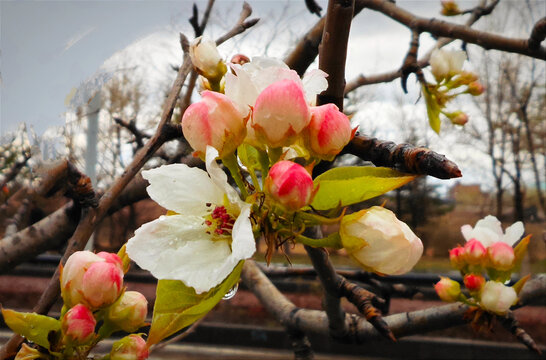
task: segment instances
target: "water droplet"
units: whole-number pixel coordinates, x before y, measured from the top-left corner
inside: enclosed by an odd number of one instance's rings
[[[223,296],[222,300],[228,300],[232,298],[236,295],[238,288],[238,284],[236,284]]]

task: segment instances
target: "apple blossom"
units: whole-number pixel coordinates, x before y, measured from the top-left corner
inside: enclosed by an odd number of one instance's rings
[[[313,188],[314,188],[313,180],[307,170],[299,164],[289,161],[279,161],[271,167],[268,176],[265,181],[265,190],[276,201],[290,211],[295,211],[310,203],[314,194]]]
[[[487,251],[488,255],[489,265],[495,269],[505,271],[511,269],[514,264],[515,259],[515,255],[514,250],[511,246],[503,242],[496,242],[488,247]]]
[[[335,104],[328,104],[316,107],[311,107],[311,120],[306,130],[304,138],[308,148],[315,157],[326,160],[331,160],[344,148],[354,135],[356,128],[353,130],[347,116],[341,112]]]
[[[310,123],[310,112],[309,107],[305,100],[305,96],[301,85],[294,81],[290,80],[282,80],[272,84],[263,90],[256,99],[251,121],[251,125],[254,129],[258,139],[264,141],[265,144],[271,147],[281,147],[291,145],[304,128]]]
[[[246,121],[231,101],[224,94],[208,91],[203,91],[201,101],[191,104],[184,113],[182,120],[182,127],[185,138],[195,151],[197,155],[204,156],[208,145],[217,149],[221,158],[233,153],[236,149],[243,141],[246,135]]]
[[[89,251],[77,251],[70,256],[65,264],[62,268],[60,278],[61,294],[65,304],[69,307],[71,307],[83,301],[82,287],[82,283],[84,275],[88,268],[93,264],[97,262],[105,262],[105,259]]]
[[[482,290],[481,289],[485,283],[485,279],[483,276],[475,274],[467,274],[466,276],[465,274],[463,281],[466,288],[471,292],[476,292],[480,290]]]
[[[457,301],[461,293],[460,284],[456,281],[450,279],[446,277],[441,277],[440,281],[434,285],[435,290],[441,300],[448,302],[452,302]]]
[[[438,82],[446,78],[454,75],[461,72],[463,64],[466,58],[466,54],[462,51],[456,50],[450,50],[436,49],[432,52],[429,63],[430,61],[431,71]]]
[[[142,268],[148,270],[158,279],[182,280],[187,286],[193,287],[197,293],[203,293],[221,283],[233,270],[239,262],[252,256],[255,251],[255,242],[250,221],[250,205],[242,201],[236,191],[228,184],[226,175],[216,163],[217,150],[207,145],[206,156],[206,164],[207,172],[196,168],[191,168],[184,164],[173,164],[142,172],[142,176],[150,182],[147,191],[151,198],[160,205],[176,213],[176,215],[163,216],[140,227],[128,242],[126,249],[128,256]]]
[[[505,314],[510,308],[513,305],[518,301],[517,293],[512,287],[508,287],[501,283],[496,281],[487,281],[482,289],[481,294],[480,302],[483,308],[500,315]]]
[[[487,253],[486,249],[481,242],[475,239],[472,239],[465,244],[464,249],[464,258],[466,262],[472,265],[482,265],[486,259]]]
[[[503,232],[500,221],[494,216],[488,215],[483,219],[479,220],[473,228],[469,224],[461,226],[461,231],[465,239],[468,241],[472,239],[478,239],[486,248],[494,243],[501,241],[511,246],[512,246],[520,239],[524,232],[524,227],[521,221],[516,222],[506,229],[504,233]]]
[[[96,321],[91,311],[85,306],[81,304],[78,304],[68,310],[61,320],[61,324],[64,335],[70,339],[73,342],[81,344],[85,343],[90,340],[93,336],[96,324]]]
[[[310,105],[314,105],[316,100],[316,95],[325,90],[328,86],[326,79],[327,74],[319,69],[315,69],[310,71],[304,75],[302,80],[296,71],[292,70],[282,61],[278,59],[263,57],[254,57],[251,62],[242,65],[231,64],[234,74],[230,73],[226,73],[225,93],[231,100],[235,102],[243,115],[248,114],[251,107],[254,107],[259,94],[266,88],[274,83],[283,80],[290,80],[296,82],[304,91],[306,102]]]
[[[132,334],[117,341],[112,345],[112,349],[110,353],[110,360],[143,360],[148,358],[149,352],[145,341],[140,335]]]
[[[145,324],[148,303],[145,297],[141,293],[134,291],[126,291],[108,310],[108,319],[115,324],[121,329],[129,333],[137,330]]]
[[[397,219],[393,212],[382,207],[376,206],[343,217],[339,232],[343,246],[351,257],[355,260],[365,269],[383,274],[396,275],[410,271],[422,255],[423,247],[421,240],[417,237],[405,223]]]
[[[115,264],[104,261],[91,264],[83,276],[81,290],[83,297],[81,301],[94,309],[110,305],[116,301],[120,295],[123,289],[123,270],[121,269]]]
[[[226,65],[223,61],[217,49],[216,44],[214,41],[206,37],[199,37],[194,39],[190,45],[189,54],[192,62],[198,73],[213,82],[219,82],[227,71]]]

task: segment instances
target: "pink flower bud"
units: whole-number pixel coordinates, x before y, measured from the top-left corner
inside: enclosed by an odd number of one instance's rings
[[[279,147],[291,145],[304,128],[310,123],[310,111],[306,101],[304,92],[301,85],[291,80],[282,80],[274,83],[265,88],[259,95],[256,100],[252,118],[252,127],[256,130],[256,135],[270,147]]]
[[[446,277],[441,277],[440,281],[434,285],[435,290],[442,301],[451,302],[457,301],[461,293],[460,284],[457,282]]]
[[[82,281],[85,273],[91,265],[97,262],[104,262],[105,260],[101,257],[89,251],[78,251],[71,255],[62,269],[60,278],[61,286],[61,293],[65,304],[70,307],[82,302]]]
[[[132,334],[121,339],[117,341],[113,344],[112,349],[110,353],[110,360],[143,360],[148,358],[149,354],[147,346],[145,341],[142,337],[138,335]]]
[[[511,269],[514,264],[515,256],[514,249],[509,245],[503,242],[496,242],[487,248],[488,257],[490,266],[497,270],[505,271]]]
[[[421,257],[423,250],[423,246],[421,241],[404,222],[398,220],[393,212],[382,207],[375,206],[356,213],[344,216],[341,223],[339,232],[343,246],[351,257],[364,269],[382,274],[397,275],[406,273],[412,269]]]
[[[94,333],[96,322],[91,311],[86,306],[79,304],[71,308],[63,317],[61,321],[62,328],[64,335],[68,337],[73,342],[81,344],[85,343],[91,339]]]
[[[475,239],[472,239],[466,243],[464,247],[464,257],[467,262],[472,265],[482,265],[487,255],[486,249],[481,242]]]
[[[123,271],[119,269],[116,265],[106,262],[98,262],[91,265],[84,275],[82,282],[82,292],[83,298],[82,300],[92,308],[100,308],[114,303],[121,294],[123,282]]]
[[[100,252],[96,255],[104,259],[106,262],[111,263],[115,265],[121,269],[119,270],[123,270],[123,264],[121,259],[117,254],[113,253],[104,252]]]
[[[478,96],[482,94],[485,90],[485,88],[482,84],[477,81],[475,81],[468,84],[468,88],[467,91],[470,95],[474,96]]]
[[[354,135],[356,128],[351,130],[351,125],[347,116],[341,112],[335,104],[327,104],[320,106],[310,108],[311,114],[311,120],[307,128],[305,139],[308,147],[315,156],[321,159],[327,160],[331,160],[344,148]]]
[[[465,287],[471,292],[475,292],[480,291],[483,286],[485,283],[485,279],[483,276],[474,274],[466,274],[463,279]]]
[[[483,287],[481,293],[480,302],[483,308],[494,313],[501,315],[505,314],[518,300],[516,292],[512,287],[508,287],[501,283],[496,281],[487,281]]]
[[[450,117],[451,122],[455,125],[459,125],[461,126],[465,125],[468,121],[469,120],[468,115],[463,112],[459,111],[452,114],[454,115]]]
[[[145,297],[141,293],[134,291],[126,291],[109,309],[108,316],[109,320],[115,324],[121,329],[129,333],[134,332],[144,325],[147,314],[147,307],[148,303]]]
[[[218,151],[221,158],[233,153],[236,149],[243,141],[246,135],[246,121],[229,98],[220,93],[208,91],[202,91],[202,101],[194,103],[188,107],[183,116],[182,122],[183,132],[186,139],[198,155],[203,157],[206,152],[206,146],[209,145],[213,147]]]
[[[295,211],[310,203],[314,194],[313,188],[314,186],[312,178],[305,168],[298,164],[290,161],[280,161],[271,167],[265,182],[265,190],[276,201],[289,210]]]
[[[449,251],[449,256],[452,267],[459,270],[463,268],[466,264],[464,257],[464,248],[461,246],[457,246],[459,247],[454,248]]]
[[[232,57],[230,62],[234,64],[244,65],[245,64],[250,62],[250,60],[246,55],[242,54],[237,54]]]

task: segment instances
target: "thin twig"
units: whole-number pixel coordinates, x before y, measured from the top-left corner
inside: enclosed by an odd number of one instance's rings
[[[514,335],[518,340],[528,348],[533,351],[539,355],[543,355],[541,351],[531,336],[522,328],[520,326],[518,322],[514,317],[514,315],[511,311],[505,316],[497,316],[504,328]]]

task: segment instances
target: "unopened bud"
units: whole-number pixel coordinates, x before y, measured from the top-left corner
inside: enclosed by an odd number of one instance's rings
[[[92,308],[100,308],[111,304],[115,302],[121,294],[123,283],[123,271],[116,265],[106,262],[98,262],[91,265],[84,275],[82,282],[82,287],[83,301]]]
[[[134,332],[144,325],[147,314],[147,307],[148,303],[145,297],[141,293],[134,291],[127,291],[108,309],[108,319],[115,324],[121,329],[129,333]]]
[[[246,121],[229,98],[223,94],[209,91],[202,92],[202,100],[191,105],[188,108],[184,113],[182,121],[183,132],[186,139],[195,151],[198,156],[205,157],[207,144],[213,147],[218,151],[221,158],[233,153],[236,149],[243,141],[246,135]]]
[[[487,281],[481,290],[480,302],[484,309],[488,310],[497,314],[502,315],[506,313],[518,300],[516,292],[512,287],[508,287],[501,283],[496,281]]]
[[[117,254],[105,252],[100,252],[96,255],[104,259],[106,262],[111,263],[115,265],[121,269],[119,270],[123,270],[123,265],[122,260]]]
[[[353,138],[356,128],[351,130],[351,125],[347,116],[341,112],[335,104],[328,104],[311,108],[311,120],[305,133],[305,140],[313,155],[324,160],[332,160],[345,146]]]
[[[148,358],[149,354],[147,346],[145,341],[142,337],[138,335],[132,334],[121,339],[117,341],[113,344],[112,349],[110,353],[110,360],[143,360]]]
[[[470,95],[474,96],[478,96],[482,94],[485,90],[485,87],[480,83],[481,82],[475,81],[468,84],[468,88],[467,91]]]
[[[295,211],[310,203],[314,195],[314,186],[312,178],[305,168],[298,164],[290,161],[279,161],[271,167],[265,182],[265,190],[274,200],[290,211]]]
[[[466,262],[472,265],[482,265],[485,259],[486,259],[487,253],[486,249],[481,242],[475,239],[472,239],[466,243],[464,247],[464,255]]]
[[[483,276],[475,274],[466,274],[463,279],[465,287],[471,292],[475,292],[480,291],[483,286],[485,283],[485,279]]]
[[[441,1],[442,7],[441,14],[445,16],[452,16],[459,15],[461,12],[459,8],[457,3],[453,0],[443,0]]]
[[[431,71],[435,77],[437,81],[441,81],[445,78],[455,75],[461,72],[464,62],[466,58],[466,54],[462,51],[452,50],[453,51],[439,49],[435,49],[431,54],[430,61]]]
[[[97,262],[104,262],[105,260],[101,257],[89,251],[77,251],[70,256],[62,269],[60,278],[61,286],[61,294],[65,304],[70,307],[82,302],[83,297],[82,292],[82,282],[85,273],[91,265]]]
[[[460,284],[457,282],[446,277],[441,277],[440,281],[434,285],[435,290],[441,300],[448,302],[452,302],[457,301],[461,293]]]
[[[466,264],[466,262],[464,256],[464,248],[461,246],[457,246],[459,247],[454,248],[449,251],[449,256],[452,267],[456,269],[461,270]]]
[[[449,116],[449,118],[454,125],[458,125],[462,126],[466,124],[468,121],[468,115],[465,113],[460,111],[456,111]]]
[[[488,247],[487,252],[488,256],[489,264],[493,269],[504,271],[508,270],[512,268],[514,264],[515,256],[514,249],[509,245],[503,242],[497,242]]]
[[[227,71],[227,68],[220,55],[217,49],[216,44],[213,40],[205,37],[198,37],[191,43],[189,52],[193,65],[202,76],[215,83],[218,83]]]
[[[62,329],[65,336],[71,341],[75,343],[82,344],[90,340],[93,336],[96,324],[96,322],[91,311],[86,306],[79,304],[68,310],[61,320]]]
[[[297,137],[310,122],[310,112],[302,86],[296,82],[291,80],[281,80],[270,85],[261,92],[256,101],[252,117],[252,125],[259,140],[263,141],[267,145],[274,148],[292,145]]]

